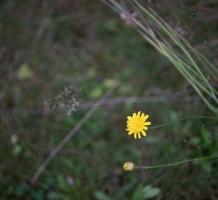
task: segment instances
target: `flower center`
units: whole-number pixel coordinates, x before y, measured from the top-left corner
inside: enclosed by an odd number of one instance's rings
[[[143,128],[144,123],[143,120],[136,119],[134,123],[134,127],[135,131],[141,131]]]

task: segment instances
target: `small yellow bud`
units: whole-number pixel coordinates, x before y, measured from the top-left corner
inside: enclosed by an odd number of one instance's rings
[[[123,165],[123,170],[126,171],[132,171],[134,168],[134,163],[130,162],[125,162]]]

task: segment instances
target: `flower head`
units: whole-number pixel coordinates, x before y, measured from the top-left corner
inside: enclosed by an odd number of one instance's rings
[[[134,163],[127,161],[129,162],[125,162],[123,165],[123,170],[126,171],[132,171],[134,168]]]
[[[133,115],[127,117],[127,127],[128,135],[133,135],[134,137],[134,139],[141,139],[141,135],[146,136],[146,131],[148,130],[148,126],[152,124],[150,123],[152,122],[146,121],[149,117],[149,115],[142,113],[140,111],[137,113],[133,113]]]

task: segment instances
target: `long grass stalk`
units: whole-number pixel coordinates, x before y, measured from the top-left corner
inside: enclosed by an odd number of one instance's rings
[[[199,52],[184,38],[180,35],[176,33],[170,25],[166,22],[151,8],[143,6],[138,0],[129,0],[125,1],[113,0],[103,0],[108,6],[121,15],[125,14],[131,17],[130,20],[132,27],[134,27],[146,41],[150,43],[155,49],[167,58],[190,84],[196,91],[206,105],[211,110],[218,115],[218,92],[216,88],[211,83],[209,78],[213,78],[213,80],[218,81],[218,70],[204,55]],[[127,5],[131,6],[130,10]]]
[[[173,167],[185,164],[191,163],[196,164],[203,161],[208,160],[214,160],[218,159],[218,158],[217,154],[216,156],[211,156],[196,158],[183,160],[176,162],[164,164],[157,165],[143,166],[135,166],[134,169],[141,169],[146,170],[151,169],[164,168]]]

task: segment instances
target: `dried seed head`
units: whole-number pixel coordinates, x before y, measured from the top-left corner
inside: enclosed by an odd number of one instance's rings
[[[65,87],[58,95],[53,98],[48,100],[46,103],[50,109],[56,112],[63,112],[67,114],[67,115],[71,115],[72,113],[77,111],[77,107],[78,108],[80,103],[76,97],[75,92],[75,91],[74,87],[70,86],[71,87]]]

